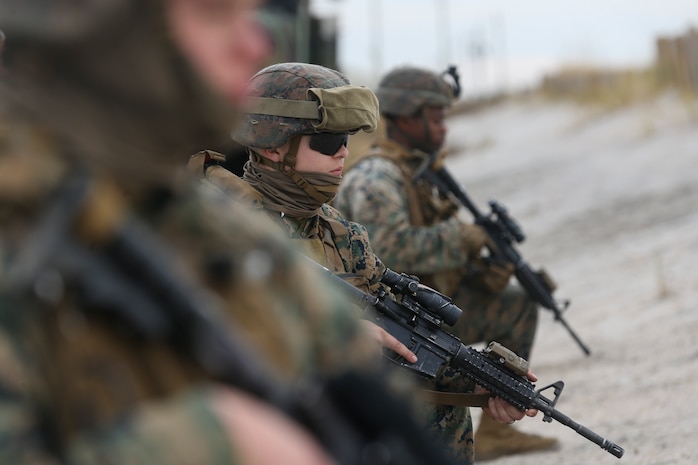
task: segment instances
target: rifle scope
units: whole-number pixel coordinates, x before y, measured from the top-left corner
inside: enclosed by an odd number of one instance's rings
[[[381,281],[387,285],[395,292],[404,296],[411,296],[419,304],[435,315],[442,319],[443,322],[450,326],[454,325],[462,314],[462,310],[452,302],[450,298],[429,287],[419,283],[418,278],[401,273],[396,273],[388,268]]]
[[[492,213],[496,216],[497,220],[496,222],[500,225],[502,232],[507,234],[508,238],[518,243],[522,243],[525,239],[525,235],[521,228],[515,220],[509,216],[507,209],[501,204],[496,201],[490,201],[489,203]]]

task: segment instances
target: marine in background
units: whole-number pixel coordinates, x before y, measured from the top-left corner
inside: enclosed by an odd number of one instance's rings
[[[508,265],[489,264],[481,259],[490,243],[483,229],[458,217],[458,204],[439,194],[430,183],[411,181],[418,167],[430,154],[442,150],[446,139],[446,112],[455,99],[452,85],[440,75],[425,69],[407,66],[394,69],[383,77],[376,90],[386,133],[368,151],[350,156],[344,178],[333,205],[348,219],[365,226],[375,251],[390,269],[418,276],[423,283],[451,297],[464,312],[452,332],[466,344],[497,341],[526,359],[530,357],[537,327],[538,307],[519,286],[509,283],[513,268]],[[557,447],[557,439],[522,433],[510,425],[494,422],[484,414],[474,437],[477,460],[483,460],[530,451],[545,450]],[[441,415],[448,416],[453,407],[440,405]]]

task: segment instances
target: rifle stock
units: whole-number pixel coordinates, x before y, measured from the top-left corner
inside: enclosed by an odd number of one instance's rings
[[[561,304],[555,300],[550,279],[544,272],[535,272],[525,261],[513,244],[525,241],[525,235],[517,223],[509,216],[505,207],[495,201],[489,201],[491,212],[485,216],[471,200],[463,188],[443,166],[436,166],[436,153],[429,156],[414,174],[413,181],[423,180],[435,186],[442,195],[453,198],[470,212],[473,216],[475,223],[483,228],[496,247],[492,252],[491,261],[505,261],[513,265],[515,278],[527,292],[531,298],[553,313],[554,319],[562,325],[585,354],[589,356],[591,351],[562,316],[563,311],[569,306],[569,301],[565,301]]]
[[[455,315],[460,315],[460,309],[451,303],[449,298],[432,289],[420,284],[416,278],[403,274],[398,274],[388,269],[382,281],[401,297],[400,303],[393,299],[384,289],[375,296],[367,294],[342,279],[323,266],[313,262],[314,266],[331,276],[342,289],[349,300],[365,312],[374,309],[372,320],[401,342],[417,355],[419,361],[411,363],[393,353],[386,354],[391,361],[409,371],[426,378],[435,378],[446,364],[458,370],[494,395],[500,397],[521,410],[537,409],[543,413],[543,421],[548,422],[555,420],[573,430],[618,458],[623,457],[624,449],[575,421],[555,408],[564,385],[561,380],[538,390],[527,378],[528,363],[493,341],[483,352],[464,345],[459,339],[442,328],[442,324]],[[547,398],[543,392],[553,389],[554,398]]]

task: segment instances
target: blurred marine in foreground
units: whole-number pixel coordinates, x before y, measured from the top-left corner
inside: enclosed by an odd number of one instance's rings
[[[177,161],[212,141],[228,139],[231,109],[248,77],[258,68],[266,52],[265,41],[250,18],[255,5],[245,0],[131,0],[49,2],[38,0],[0,0],[0,25],[7,37],[0,89],[0,413],[0,463],[301,464],[347,463],[352,452],[337,454],[292,415],[294,397],[281,389],[372,367],[375,354],[352,314],[262,220],[236,208],[216,193],[177,175]],[[317,430],[333,431],[339,422],[323,424],[304,419]],[[267,363],[279,385],[266,383]],[[240,345],[251,349],[248,354],[236,352]]]

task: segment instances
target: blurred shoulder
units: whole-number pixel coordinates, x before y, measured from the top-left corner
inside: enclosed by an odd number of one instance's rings
[[[169,242],[177,247],[177,251],[186,255],[190,268],[200,269],[206,285],[213,288],[226,303],[233,316],[283,371],[299,374],[308,370],[324,372],[367,360],[372,355],[361,347],[364,340],[353,308],[337,295],[338,291],[293,248],[279,227],[263,212],[251,209],[231,199],[229,195],[209,185],[195,182],[188,185],[168,213],[167,221],[162,220],[159,229],[167,232]],[[338,221],[345,221],[336,210],[328,208],[326,212]],[[327,335],[319,340],[315,334]]]
[[[401,177],[401,171],[398,165],[393,161],[387,158],[382,157],[378,155],[374,155],[363,159],[356,164],[344,177],[344,181],[358,179],[373,179],[385,177],[391,178],[396,177]]]

